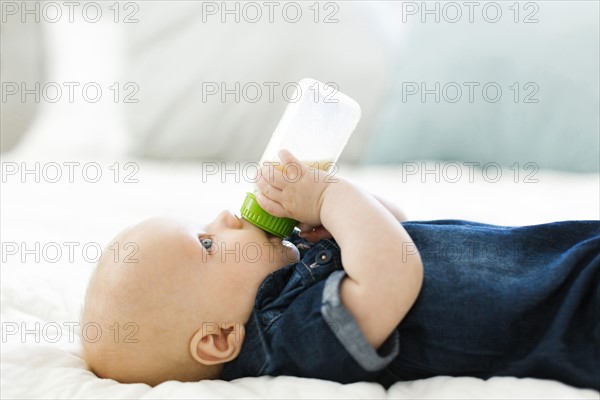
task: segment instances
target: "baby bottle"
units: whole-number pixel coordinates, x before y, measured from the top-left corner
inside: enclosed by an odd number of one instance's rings
[[[360,107],[356,101],[341,93],[332,85],[327,85],[312,79],[307,78],[300,81],[296,87],[295,94],[289,99],[289,103],[268,144],[259,164],[270,162],[275,168],[282,167],[278,155],[279,149],[287,149],[301,162],[311,167],[328,171],[338,159],[350,136],[354,130],[361,116]],[[272,216],[262,209],[256,200],[254,193],[247,193],[240,211],[243,218],[262,229],[272,234],[283,238],[291,234],[298,221],[291,219]]]

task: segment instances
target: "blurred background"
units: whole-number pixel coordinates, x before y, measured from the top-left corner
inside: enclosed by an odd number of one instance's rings
[[[599,168],[599,3],[595,1],[449,2],[357,1],[339,2],[219,2],[167,1],[117,2],[2,2],[1,38],[2,56],[1,150],[31,157],[81,157],[124,156],[182,160],[257,161],[286,106],[285,87],[306,77],[332,83],[362,105],[363,117],[341,160],[362,164],[397,163],[413,160],[453,160],[508,165],[531,162],[543,168],[577,172],[597,172]]]
[[[363,116],[342,155],[339,172],[367,190],[401,206],[411,220],[458,219],[513,226],[563,220],[600,219],[599,27],[600,1],[116,1],[0,1],[0,165],[0,287],[2,327],[43,325],[40,336],[24,330],[2,341],[0,390],[3,398],[189,397],[192,392],[203,398],[214,391],[203,385],[161,385],[146,396],[142,387],[97,381],[85,367],[78,339],[44,337],[47,326],[78,320],[88,279],[103,251],[115,251],[125,258],[133,254],[114,237],[125,227],[155,215],[168,215],[208,223],[225,208],[238,212],[254,177],[245,166],[258,161],[290,99],[295,83],[307,77],[331,84],[360,103]],[[466,397],[489,397],[489,392],[515,393],[515,381],[481,383],[482,396],[473,395],[473,379],[462,385],[454,378],[445,386],[434,383],[417,386],[431,398],[446,397],[448,384]],[[565,393],[564,398],[586,397],[548,381],[547,393]],[[269,393],[289,393],[288,380],[275,385],[258,383]],[[438,249],[444,257],[456,254],[451,247]],[[337,385],[328,397],[339,397]],[[249,388],[243,382],[235,393]],[[502,255],[492,251],[490,261]]]

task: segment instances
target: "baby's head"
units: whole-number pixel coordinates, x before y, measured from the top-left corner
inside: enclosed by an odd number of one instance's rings
[[[142,382],[154,385],[167,380],[193,381],[218,378],[225,363],[235,359],[241,350],[245,332],[244,326],[251,313],[259,285],[269,273],[297,260],[298,252],[293,245],[269,234],[226,211],[207,225],[167,218],[154,218],[129,228],[119,234],[106,248],[89,283],[82,314],[84,356],[92,371],[100,377],[111,378],[124,383]]]

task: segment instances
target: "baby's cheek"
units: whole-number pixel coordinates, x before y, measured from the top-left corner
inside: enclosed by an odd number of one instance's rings
[[[300,254],[298,248],[290,242],[284,240],[282,243],[283,246],[287,255],[286,263],[294,263],[299,261],[300,259]]]

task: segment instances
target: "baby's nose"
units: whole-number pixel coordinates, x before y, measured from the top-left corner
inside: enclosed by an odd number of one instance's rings
[[[226,226],[233,229],[242,227],[241,226],[241,221],[229,210],[223,210],[219,215],[217,219],[218,220],[220,224],[224,224]]]

